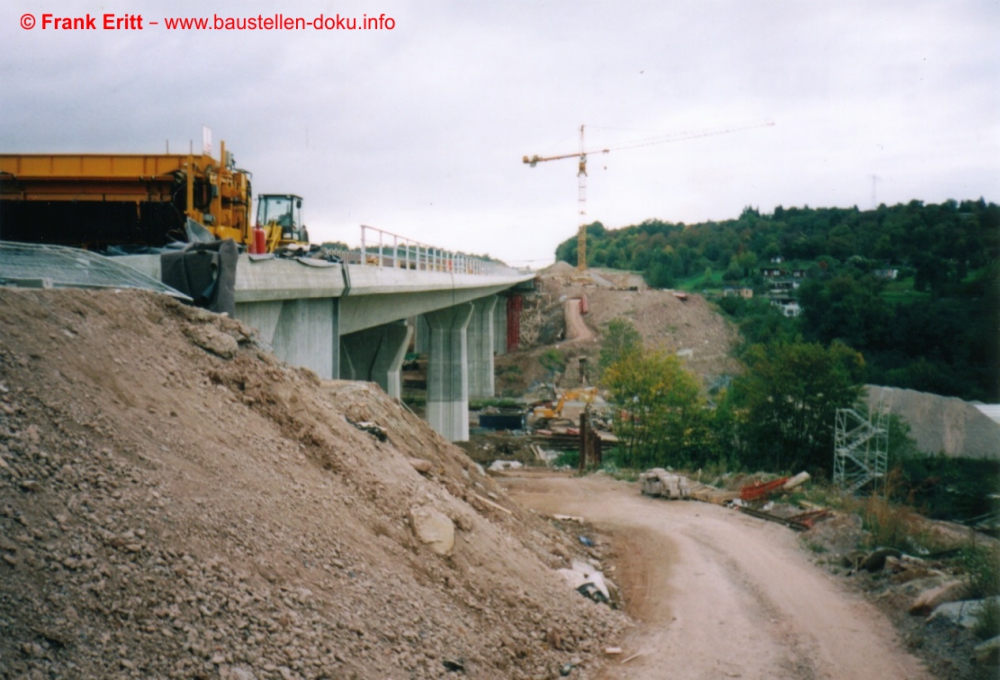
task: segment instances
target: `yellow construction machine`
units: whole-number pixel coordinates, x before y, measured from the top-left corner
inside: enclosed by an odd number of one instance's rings
[[[592,403],[597,396],[598,391],[597,387],[590,387],[567,390],[561,393],[557,402],[554,406],[550,407],[540,406],[534,408],[533,412],[534,418],[556,419],[562,417],[563,410],[567,402],[582,402],[586,405]]]
[[[261,194],[258,198],[257,226],[265,230],[267,245],[266,252],[272,252],[279,247],[294,243],[309,243],[309,237],[301,216],[302,198],[293,194]]]
[[[250,220],[252,197],[250,172],[239,169],[222,142],[219,161],[207,154],[0,154],[0,236],[1,240],[69,245],[100,249],[110,246],[163,246],[172,241],[198,240],[195,231],[219,239],[231,238],[249,248],[255,243],[254,227]],[[261,195],[256,226],[263,229],[267,253],[284,244],[309,241],[301,216],[302,199],[296,195]]]

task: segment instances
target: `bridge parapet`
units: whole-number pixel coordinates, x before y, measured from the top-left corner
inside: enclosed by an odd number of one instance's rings
[[[472,275],[503,276],[515,276],[530,273],[528,269],[518,270],[498,261],[448,250],[419,242],[404,236],[366,225],[361,225],[361,247],[353,249],[333,249],[345,264],[373,267]]]

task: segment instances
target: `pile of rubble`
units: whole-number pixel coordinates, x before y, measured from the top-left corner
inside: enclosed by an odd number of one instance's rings
[[[848,579],[850,584],[868,593],[890,617],[903,634],[910,648],[918,652],[938,677],[975,678],[995,677],[996,667],[1000,661],[1000,638],[982,639],[985,611],[991,608],[994,617],[1000,614],[1000,597],[983,598],[963,563],[962,554],[973,541],[995,561],[1000,554],[1000,543],[985,535],[970,536],[968,532],[928,522],[927,531],[938,529],[936,540],[942,547],[934,553],[914,550],[909,553],[893,548],[862,548],[871,544],[871,535],[864,529],[861,516],[850,513],[841,513],[803,534],[803,541],[816,556],[816,560],[832,572]]]
[[[574,676],[588,676],[606,646],[617,644],[628,621],[621,613],[568,592],[558,572],[587,554],[574,537],[509,502],[504,491],[457,449],[371,385],[321,381],[308,371],[285,367],[257,344],[251,331],[237,322],[145,292],[0,290],[0,533],[0,664],[4,677],[339,678],[438,677],[450,671],[483,678],[556,678],[569,665]]]

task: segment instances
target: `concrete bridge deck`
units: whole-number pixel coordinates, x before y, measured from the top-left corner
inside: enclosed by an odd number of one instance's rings
[[[504,344],[497,342],[497,333],[506,335],[506,304],[498,304],[498,294],[533,281],[534,273],[512,270],[478,274],[357,264],[305,263],[289,259],[256,259],[241,254],[236,269],[236,317],[257,329],[262,340],[270,345],[278,357],[290,364],[309,368],[321,377],[375,381],[394,397],[401,397],[400,370],[413,333],[419,333],[418,347],[428,352],[428,384],[427,419],[433,428],[455,442],[468,439],[468,398],[493,396],[493,353]],[[119,259],[148,275],[160,280],[159,256],[130,256]]]

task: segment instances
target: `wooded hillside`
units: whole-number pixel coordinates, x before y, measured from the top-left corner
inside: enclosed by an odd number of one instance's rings
[[[980,200],[926,205],[919,201],[866,211],[855,208],[777,208],[769,215],[747,207],[737,219],[688,225],[653,220],[610,231],[597,222],[588,226],[588,265],[640,271],[651,286],[717,291],[723,310],[740,321],[748,342],[802,339],[827,343],[838,339],[865,355],[868,381],[986,402],[1000,400],[1000,206]],[[794,278],[794,286],[782,291],[783,299],[801,304],[801,316],[789,319],[773,304],[777,280]],[[576,263],[576,236],[557,246],[556,258]],[[755,298],[722,297],[727,286],[752,289]]]

